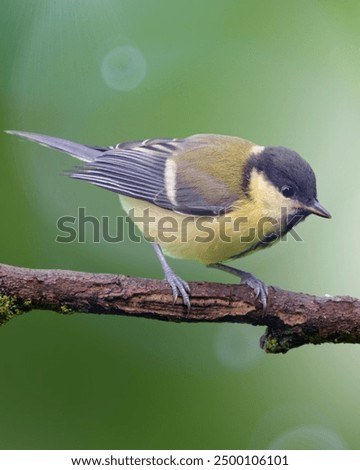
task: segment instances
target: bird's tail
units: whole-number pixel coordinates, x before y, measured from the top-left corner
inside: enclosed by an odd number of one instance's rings
[[[88,146],[70,141],[59,138],[28,132],[20,131],[8,130],[4,132],[10,134],[25,138],[31,141],[33,141],[45,146],[67,153],[76,158],[83,161],[88,162],[94,161],[96,157],[103,153],[105,149],[93,147]]]

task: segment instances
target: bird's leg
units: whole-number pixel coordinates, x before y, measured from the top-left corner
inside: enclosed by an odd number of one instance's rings
[[[257,278],[249,272],[244,271],[225,265],[221,263],[215,263],[207,265],[209,267],[216,268],[234,275],[241,278],[241,284],[245,284],[252,288],[255,292],[256,298],[259,298],[263,306],[264,313],[266,311],[268,294],[268,288],[261,280]]]
[[[167,262],[165,257],[159,244],[157,243],[151,243],[160,262],[164,272],[166,281],[169,283],[172,290],[173,296],[173,303],[175,303],[177,299],[179,292],[182,297],[184,304],[187,308],[188,313],[191,309],[190,296],[190,289],[188,283],[177,276]]]

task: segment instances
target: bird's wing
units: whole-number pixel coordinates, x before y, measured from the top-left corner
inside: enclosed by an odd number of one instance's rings
[[[144,200],[164,208],[185,214],[202,215],[217,215],[226,211],[235,201],[239,200],[239,193],[241,185],[241,152],[243,148],[239,146],[239,166],[229,168],[229,150],[222,140],[223,136],[199,135],[184,139],[153,139],[149,140],[123,143],[110,148],[91,161],[69,173],[72,178],[86,181],[98,186],[123,195]],[[234,145],[244,142],[253,145],[253,144],[235,138]]]
[[[244,178],[244,166],[254,144],[241,138],[208,134],[201,134],[183,139],[154,139],[121,143],[111,147],[93,147],[54,137],[23,131],[6,131],[13,134],[69,154],[83,161],[84,165],[67,174],[73,178],[83,180],[120,194],[148,201],[163,208],[186,214],[203,215],[218,215],[232,208],[234,204],[246,196],[241,186]]]

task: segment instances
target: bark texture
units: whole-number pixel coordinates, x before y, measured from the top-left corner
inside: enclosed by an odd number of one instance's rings
[[[327,342],[340,343],[360,343],[360,299],[342,296],[330,297],[319,297],[312,295],[281,290],[273,287],[269,287],[268,309],[265,313],[249,287],[235,284],[227,285],[215,283],[190,283],[192,310],[188,314],[180,298],[173,306],[171,290],[165,281],[126,277],[122,275],[96,274],[59,270],[30,269],[0,264],[0,323],[4,323],[15,316],[33,309],[51,310],[66,314],[75,312],[101,314],[122,315],[178,322],[231,322],[267,326],[266,331],[260,341],[261,347],[271,353],[282,353],[305,344],[318,344]]]

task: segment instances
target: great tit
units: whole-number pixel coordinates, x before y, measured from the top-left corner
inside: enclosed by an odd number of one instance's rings
[[[119,194],[123,207],[151,243],[158,257],[173,294],[174,303],[180,293],[186,307],[190,311],[190,290],[188,284],[176,275],[165,259],[164,254],[178,258],[197,260],[204,264],[233,274],[241,278],[241,282],[250,285],[266,310],[268,290],[265,284],[250,273],[222,264],[222,261],[238,258],[271,245],[298,223],[312,213],[329,219],[332,215],[318,202],[315,175],[309,164],[296,152],[284,147],[263,147],[238,137],[209,134],[200,134],[181,139],[151,139],[121,143],[108,147],[87,146],[58,138],[23,131],[6,131],[13,134],[69,154],[85,163],[67,174],[72,178],[85,181]]]

